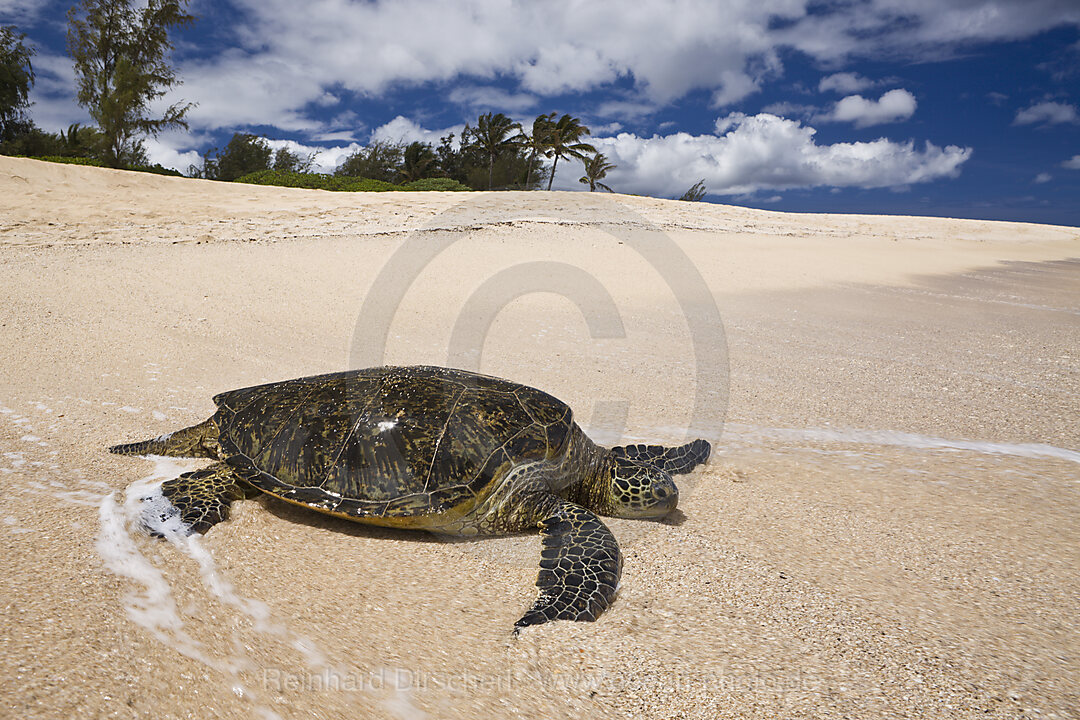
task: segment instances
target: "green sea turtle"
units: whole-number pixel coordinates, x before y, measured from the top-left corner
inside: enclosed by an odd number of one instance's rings
[[[301,378],[224,392],[213,398],[218,411],[203,423],[150,440],[110,448],[116,454],[209,457],[219,462],[163,483],[160,494],[168,501],[151,509],[154,522],[174,521],[184,533],[200,533],[228,517],[230,502],[261,491],[285,501],[358,522],[467,536],[511,533],[540,528],[543,538],[538,600],[516,624],[520,627],[560,619],[593,621],[613,602],[623,563],[617,540],[596,514],[620,517],[659,518],[674,510],[679,495],[671,475],[688,472],[709,458],[710,444],[702,439],[676,448],[642,445],[605,449],[594,444],[574,421],[570,407],[540,390],[501,379],[456,369],[421,367],[382,367]]]

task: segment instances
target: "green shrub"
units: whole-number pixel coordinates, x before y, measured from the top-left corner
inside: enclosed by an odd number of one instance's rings
[[[391,183],[376,179],[341,176],[319,175],[327,180],[325,189],[333,191],[359,192],[366,191],[391,191],[400,189]]]
[[[239,177],[235,182],[263,185],[350,192],[411,191],[427,191],[470,190],[467,186],[447,178],[430,178],[418,180],[400,186],[375,179],[313,173],[303,173],[275,170],[263,170]]]
[[[41,156],[30,158],[43,161],[86,166],[103,167],[107,167],[105,162],[96,158],[80,157],[56,156]],[[167,168],[159,164],[149,166],[134,166],[121,169],[137,172],[144,172],[154,174],[170,176],[183,177],[183,174],[176,170],[171,168]]]
[[[450,178],[424,178],[400,185],[400,188],[404,190],[425,191],[470,191],[473,189],[466,185]]]
[[[42,156],[31,158],[34,159],[51,162],[80,165],[101,167],[105,167],[105,162],[94,158],[82,157],[54,156]]]
[[[278,170],[261,170],[238,178],[234,181],[253,184],[336,191],[378,191],[395,190],[396,186],[382,181],[362,178],[335,176],[313,173],[302,173]]]
[[[126,168],[126,169],[134,171],[169,176],[180,177],[184,177],[183,173],[171,168],[167,168],[159,164],[157,164],[150,166],[138,166]]]

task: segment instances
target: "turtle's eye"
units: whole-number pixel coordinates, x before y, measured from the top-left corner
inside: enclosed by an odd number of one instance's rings
[[[612,468],[612,494],[613,506],[611,514],[620,517],[663,517],[676,507],[678,500],[678,490],[672,478],[668,473],[653,466],[624,458],[616,458]]]

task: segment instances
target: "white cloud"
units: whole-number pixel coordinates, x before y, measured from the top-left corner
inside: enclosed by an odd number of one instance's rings
[[[457,125],[437,130],[428,130],[422,127],[416,122],[403,116],[398,116],[389,122],[377,128],[372,132],[371,141],[378,141],[394,143],[401,142],[406,144],[418,141],[438,146],[442,137],[454,132],[455,139],[459,139],[464,125]]]
[[[1069,169],[1073,169],[1080,170],[1080,155],[1074,155],[1071,159],[1067,160],[1062,163],[1062,167]]]
[[[655,103],[642,100],[624,99],[602,101],[594,110],[594,113],[601,117],[619,117],[625,120],[634,121],[643,119],[655,113],[659,108]]]
[[[54,132],[65,129],[73,123],[92,124],[88,113],[78,105],[75,99],[76,89],[76,80],[72,60],[65,55],[40,53],[32,59],[35,75],[35,83],[31,90],[30,99],[33,104],[30,110],[30,114],[37,125],[46,130]]]
[[[821,110],[817,106],[781,101],[766,106],[761,109],[761,112],[786,117],[796,117],[809,118],[817,114]]]
[[[716,121],[716,135],[692,135],[683,133],[645,138],[627,133],[591,141],[618,166],[608,174],[609,184],[618,191],[675,197],[703,177],[711,195],[732,195],[824,186],[873,188],[905,186],[958,175],[964,162],[971,156],[971,149],[952,146],[940,148],[928,142],[920,151],[913,142],[897,143],[883,138],[876,141],[819,145],[814,142],[815,129],[795,121],[764,113],[752,116],[733,113]],[[577,175],[567,172],[556,177],[556,186],[570,190]]]
[[[344,146],[326,147],[308,145],[291,140],[268,139],[267,144],[276,153],[279,149],[284,148],[297,155],[302,159],[312,157],[311,171],[322,173],[331,173],[348,157],[362,146],[354,142]]]
[[[1013,122],[1014,125],[1043,124],[1047,125],[1065,123],[1080,123],[1080,117],[1075,106],[1053,101],[1048,101],[1035,104],[1027,108],[1018,111]]]
[[[780,58],[793,49],[837,69],[853,58],[928,60],[966,49],[975,43],[1023,38],[1062,25],[1080,26],[1080,9],[1075,0],[1028,0],[1022,4],[992,0],[863,0],[857,3],[822,3],[815,0],[761,0],[718,3],[713,0],[643,0],[613,10],[604,3],[531,4],[514,2],[415,0],[347,2],[340,0],[234,0],[238,18],[221,32],[231,32],[229,49],[213,57],[182,61],[179,73],[184,82],[165,99],[197,102],[188,117],[194,129],[237,129],[264,124],[326,142],[346,142],[367,128],[354,116],[342,114],[330,121],[321,120],[330,106],[426,83],[468,85],[449,91],[454,102],[510,112],[523,111],[547,96],[601,90],[611,98],[591,111],[599,119],[641,118],[694,90],[705,91],[717,107],[743,101],[783,70]],[[875,101],[851,94],[835,106],[832,119],[854,122],[861,127],[910,117],[916,103],[908,91],[891,91]],[[86,116],[70,101],[71,85],[48,92],[35,87],[34,119],[59,127]],[[822,78],[818,89],[852,93],[880,83],[847,71]],[[4,14],[37,12],[45,3],[31,0],[0,0]],[[498,89],[483,85],[498,80]]]
[[[970,0],[868,0],[858,3],[816,4],[817,12],[807,12],[812,0],[762,0],[722,3],[711,0],[643,0],[613,12],[606,4],[580,2],[550,5],[472,0],[457,4],[431,0],[349,3],[333,0],[237,0],[241,14],[234,47],[213,59],[196,61],[180,68],[187,84],[175,94],[199,103],[191,120],[208,127],[237,127],[270,121],[281,129],[311,132],[328,130],[309,118],[308,104],[326,102],[326,89],[372,97],[392,87],[466,79],[479,88],[486,79],[510,80],[516,87],[491,92],[506,92],[506,110],[525,109],[528,97],[596,90],[629,80],[632,91],[626,106],[608,105],[607,114],[656,108],[699,88],[710,92],[717,107],[736,103],[757,92],[764,79],[782,72],[781,54],[792,47],[820,62],[840,63],[852,57],[906,57],[924,59],[975,42],[1026,37],[1051,27],[1080,23],[1080,8],[1071,0],[1030,0],[1024,3],[975,3]],[[852,73],[838,73],[822,80],[822,87],[849,93],[864,88],[869,81]],[[459,101],[488,102],[475,90],[461,90]]]
[[[526,107],[527,97],[590,90],[631,77],[636,100],[661,105],[696,88],[709,88],[719,104],[734,102],[756,90],[762,76],[779,69],[778,55],[767,29],[776,18],[796,19],[804,13],[803,0],[776,0],[734,5],[703,0],[647,1],[614,11],[600,3],[575,3],[555,6],[486,2],[446,3],[436,0],[360,3],[320,0],[297,4],[292,0],[240,0],[243,17],[237,31],[239,45],[211,60],[198,61],[180,69],[187,85],[177,93],[200,104],[192,119],[220,127],[254,124],[282,114],[282,129],[308,130],[303,107],[323,97],[323,88],[339,88],[361,95],[378,95],[391,87],[459,79],[509,78],[518,85],[508,96],[520,108]],[[461,91],[458,100],[485,100],[474,92]]]
[[[851,57],[904,58],[924,61],[950,56],[972,44],[1026,38],[1055,26],[1080,24],[1080,8],[1074,0],[1027,0],[1020,2],[961,0],[867,0],[857,3],[834,3],[834,12],[820,11],[808,14],[798,22],[772,33],[774,40],[807,53],[819,61],[841,61]]]
[[[230,51],[222,56],[180,68],[183,85],[170,91],[168,99],[183,99],[197,103],[188,114],[189,121],[199,127],[237,129],[258,124],[269,124],[286,131],[323,131],[328,129],[302,111],[305,105],[318,102],[326,96],[320,85],[303,63],[295,64],[289,60],[268,54],[254,55],[238,51]]]
[[[450,101],[464,106],[474,110],[490,110],[498,112],[519,112],[536,106],[538,100],[536,96],[526,93],[512,93],[498,88],[482,86],[460,86],[452,90],[447,97]]]
[[[819,83],[818,89],[822,92],[831,91],[843,94],[855,93],[874,86],[876,82],[852,72],[843,72],[830,75],[822,79]]]
[[[895,89],[885,93],[877,100],[867,99],[859,95],[847,96],[838,101],[831,111],[815,118],[820,121],[852,122],[859,128],[904,120],[912,116],[917,106],[916,98],[905,89]]]
[[[30,22],[37,18],[45,7],[51,4],[50,0],[0,0],[0,16],[3,20],[3,24],[13,24],[17,25]]]
[[[726,70],[720,73],[719,80],[721,87],[713,93],[711,105],[715,108],[724,107],[739,102],[760,89],[761,77],[753,77],[744,72],[737,70]]]
[[[356,138],[356,134],[348,131],[339,131],[337,132],[327,132],[314,134],[311,139],[318,142],[355,142]]]
[[[1037,184],[1041,184],[1051,181],[1053,176],[1046,172],[1038,173],[1032,181]]]
[[[314,99],[313,103],[322,107],[330,107],[339,103],[340,103],[341,99],[331,92],[324,92],[322,95]]]
[[[624,127],[620,122],[611,122],[604,124],[590,124],[588,125],[593,135],[599,135],[616,133]]]
[[[150,164],[159,164],[167,168],[171,168],[186,174],[191,166],[201,167],[203,157],[195,150],[179,151],[174,143],[178,139],[171,137],[161,136],[157,138],[150,137],[145,140],[144,145]],[[180,139],[181,144],[186,139]]]

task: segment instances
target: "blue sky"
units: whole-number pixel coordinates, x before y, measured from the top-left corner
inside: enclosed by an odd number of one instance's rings
[[[174,59],[184,83],[165,99],[195,102],[188,132],[169,132],[147,143],[152,159],[185,171],[209,147],[222,146],[235,131],[252,131],[316,157],[317,168],[328,170],[371,139],[432,141],[493,109],[528,124],[537,114],[556,110],[580,117],[593,131],[592,142],[617,165],[606,182],[618,191],[674,198],[703,178],[711,201],[791,211],[921,214],[1080,225],[1080,0],[751,0],[523,3],[508,0],[364,2],[341,0],[192,0],[196,26],[176,33]],[[89,118],[74,102],[74,74],[63,47],[67,2],[0,0],[0,24],[15,24],[37,47],[33,118],[53,131]],[[560,164],[555,187],[578,190],[581,166]]]

